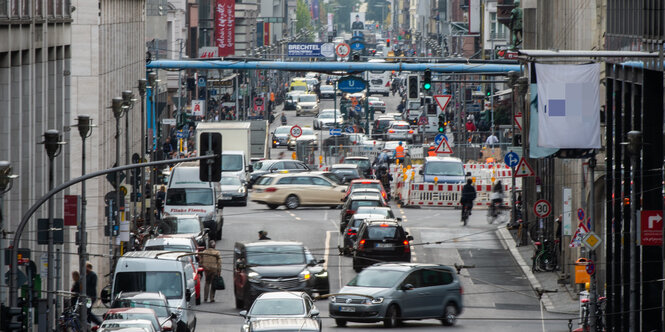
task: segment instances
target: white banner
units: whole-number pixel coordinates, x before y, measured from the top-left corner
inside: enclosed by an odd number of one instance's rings
[[[578,148],[583,149],[600,148],[600,64],[574,65],[554,65],[536,64],[536,70],[538,93],[538,146],[553,148]]]
[[[205,100],[192,100],[191,113],[192,115],[197,116],[204,116],[205,110]]]

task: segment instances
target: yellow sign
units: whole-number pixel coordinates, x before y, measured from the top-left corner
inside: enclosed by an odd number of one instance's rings
[[[582,243],[586,246],[591,250],[595,249],[599,246],[601,242],[601,238],[597,236],[594,232],[591,231],[583,238]]]
[[[126,196],[128,192],[127,188],[124,186],[120,186],[119,190],[122,195],[122,196]]]

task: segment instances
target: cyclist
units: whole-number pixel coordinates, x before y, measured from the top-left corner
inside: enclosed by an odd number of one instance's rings
[[[503,202],[503,198],[504,192],[502,183],[499,179],[499,181],[497,181],[493,188],[491,198],[491,203],[490,207],[493,217],[496,213],[496,210],[498,206],[500,206]]]
[[[281,117],[281,121],[282,125],[286,125],[287,124],[287,120],[286,116],[284,112],[282,112]]]
[[[461,198],[460,202],[462,205],[462,220],[466,225],[466,218],[471,214],[471,210],[473,206],[473,202],[476,197],[476,191],[472,183],[473,183],[472,179],[467,179],[467,182],[462,189]],[[468,215],[465,214],[468,209]]]

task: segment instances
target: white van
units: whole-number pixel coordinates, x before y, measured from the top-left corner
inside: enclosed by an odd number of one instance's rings
[[[223,209],[221,185],[219,182],[203,182],[199,180],[199,169],[198,162],[187,162],[178,164],[174,167],[169,178],[164,207],[164,215],[188,215],[195,214],[199,216],[211,239],[221,240],[222,234],[223,222],[222,209]]]
[[[249,167],[244,166],[246,165],[250,165],[250,161],[246,160],[246,156],[244,152],[239,150],[235,151],[224,150],[222,153],[222,177],[235,177],[240,179],[244,182],[247,182],[249,178],[249,174],[247,171]]]
[[[131,251],[119,258],[114,273],[111,294],[111,299],[115,299],[120,292],[160,292],[166,296],[170,310],[178,315],[178,321],[187,326],[186,330],[193,332],[196,327],[196,313],[191,309],[195,293],[195,285],[189,259],[181,253],[164,251]]]
[[[465,182],[465,176],[463,164],[461,159],[452,157],[426,157],[424,165],[420,172],[424,179],[424,182],[429,182],[433,184],[435,176],[437,179],[437,183],[452,183],[456,184]]]

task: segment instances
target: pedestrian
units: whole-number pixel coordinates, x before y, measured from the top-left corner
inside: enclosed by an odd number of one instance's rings
[[[73,272],[72,270],[72,276],[73,284],[71,288],[70,289],[71,297],[68,301],[68,303],[65,303],[65,307],[72,307],[76,300],[75,299],[79,296],[80,290],[80,275],[79,271],[74,270]]]
[[[163,149],[164,157],[165,159],[170,158],[173,153],[176,150],[171,142],[171,138],[170,137],[166,137],[165,141],[162,148]]]
[[[490,136],[488,136],[485,142],[486,146],[490,148],[493,148],[495,144],[499,143],[499,140],[497,136],[493,133],[491,133]]]
[[[216,243],[213,239],[208,242],[209,247],[200,253],[200,258],[201,264],[204,270],[205,276],[204,302],[215,302],[215,297],[216,289],[212,285],[214,278],[221,275],[221,271],[222,259],[219,251],[215,247]]]
[[[394,156],[395,160],[399,160],[399,163],[403,164],[404,162],[405,154],[405,150],[402,141],[399,141],[398,145],[395,149],[395,153]]]
[[[87,307],[87,312],[88,322],[93,322],[97,325],[99,325],[103,322],[92,312],[92,308],[97,299],[97,285],[98,279],[97,274],[93,271],[93,267],[91,263],[87,261],[86,266],[86,294],[90,300],[92,305],[89,307]]]
[[[162,185],[156,196],[156,203],[158,219],[161,219],[162,214],[165,201],[166,190],[165,186]]]
[[[270,240],[272,239],[268,237],[268,232],[263,230],[261,230],[258,232],[259,236],[259,240]]]

